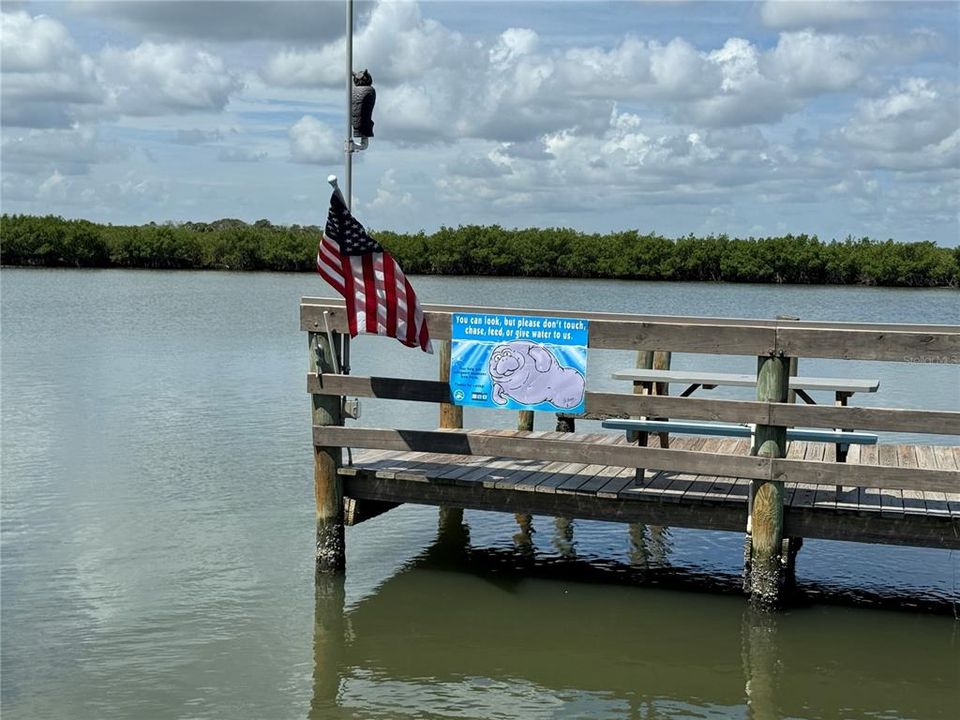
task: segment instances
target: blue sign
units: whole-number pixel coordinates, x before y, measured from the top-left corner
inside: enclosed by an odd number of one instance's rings
[[[454,313],[452,320],[451,367],[449,382],[455,404],[518,410],[579,413],[584,412],[588,327],[588,320],[553,317]]]

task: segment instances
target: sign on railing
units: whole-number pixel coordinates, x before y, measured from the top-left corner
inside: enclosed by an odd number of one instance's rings
[[[585,382],[589,325],[588,320],[557,317],[456,313],[452,315],[450,388],[455,404],[516,410],[583,412],[585,404]]]

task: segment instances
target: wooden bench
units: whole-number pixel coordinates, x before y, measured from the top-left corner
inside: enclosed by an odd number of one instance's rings
[[[602,428],[626,430],[627,441],[636,441],[640,432],[668,432],[686,434],[752,438],[755,430],[751,425],[723,423],[713,423],[667,420],[648,420],[613,419],[602,421]],[[843,445],[856,444],[874,445],[879,441],[876,434],[854,431],[787,428],[787,441],[835,442]]]
[[[620,371],[613,373],[614,379],[629,380],[651,392],[655,384],[668,383],[687,383],[688,387],[679,396],[688,397],[699,388],[713,389],[719,386],[756,387],[757,375],[732,373],[646,369],[640,368]],[[796,376],[788,379],[788,388],[809,405],[817,405],[808,391],[829,391],[835,393],[835,406],[847,406],[849,398],[857,392],[877,392],[881,381],[874,379],[808,377]],[[850,443],[837,441],[835,445],[836,458],[843,461]],[[818,440],[831,431],[816,431],[817,438],[805,436],[807,440]],[[837,432],[852,432],[853,428],[842,428]]]
[[[668,432],[684,434],[749,438],[752,446],[755,430],[754,426],[742,424],[698,422],[669,420],[654,420],[612,419],[602,421],[601,426],[607,429],[621,429],[625,431],[627,442],[638,442],[642,446],[647,445],[647,434],[653,432]],[[788,442],[800,441],[811,442],[831,442],[836,444],[836,458],[838,462],[845,462],[850,444],[876,445],[878,441],[877,434],[853,431],[786,428],[786,438]],[[638,467],[636,475],[638,479],[643,478],[645,471]],[[837,486],[838,493],[842,490],[842,486]]]

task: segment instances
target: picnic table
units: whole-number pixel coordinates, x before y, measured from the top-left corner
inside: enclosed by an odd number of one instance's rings
[[[615,379],[631,381],[652,394],[656,385],[671,383],[688,384],[679,396],[687,397],[699,389],[713,389],[719,386],[755,387],[757,381],[756,374],[747,374],[674,370],[663,370],[633,368],[612,373]],[[847,406],[849,398],[857,392],[877,392],[880,384],[879,379],[864,379],[809,377],[796,376],[789,378],[788,387],[807,404],[817,404],[808,393],[812,391],[829,391],[835,393],[835,405]],[[664,426],[657,426],[654,431],[667,432],[672,424],[674,431],[688,432],[694,429],[690,423],[673,423],[659,419],[642,419],[647,429],[654,430],[654,422],[662,422]],[[835,447],[837,461],[845,461],[847,452],[847,442],[837,442]],[[828,439],[829,433],[825,431],[808,431],[809,439],[819,434],[820,439]],[[710,431],[709,426],[702,424],[697,432]],[[851,437],[852,428],[844,428],[845,437]],[[717,427],[714,432],[730,429]]]
[[[752,387],[756,385],[756,374],[748,374],[671,370],[634,369],[613,372],[614,379],[632,381],[644,387],[651,393],[654,383],[675,383],[688,384],[687,388],[680,393],[680,397],[687,397],[700,388],[713,389],[719,386],[733,386]],[[831,391],[835,393],[836,404],[846,406],[848,398],[858,392],[876,392],[881,382],[877,379],[864,379],[805,377],[797,376],[789,378],[789,388],[807,404],[817,404],[808,393],[812,391]]]

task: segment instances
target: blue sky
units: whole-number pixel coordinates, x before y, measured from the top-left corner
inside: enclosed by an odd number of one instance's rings
[[[769,2],[377,2],[356,4],[355,68],[369,67],[378,92],[375,136],[368,150],[354,157],[355,212],[369,227],[408,231],[471,223],[571,227],[591,232],[635,228],[673,236],[714,233],[746,236],[805,232],[829,239],[853,235],[958,245],[960,200],[960,6],[955,2]],[[76,2],[3,2],[2,211],[56,214],[114,223],[267,218],[276,223],[318,223],[325,217],[328,173],[342,174],[344,122],[343,2]]]

